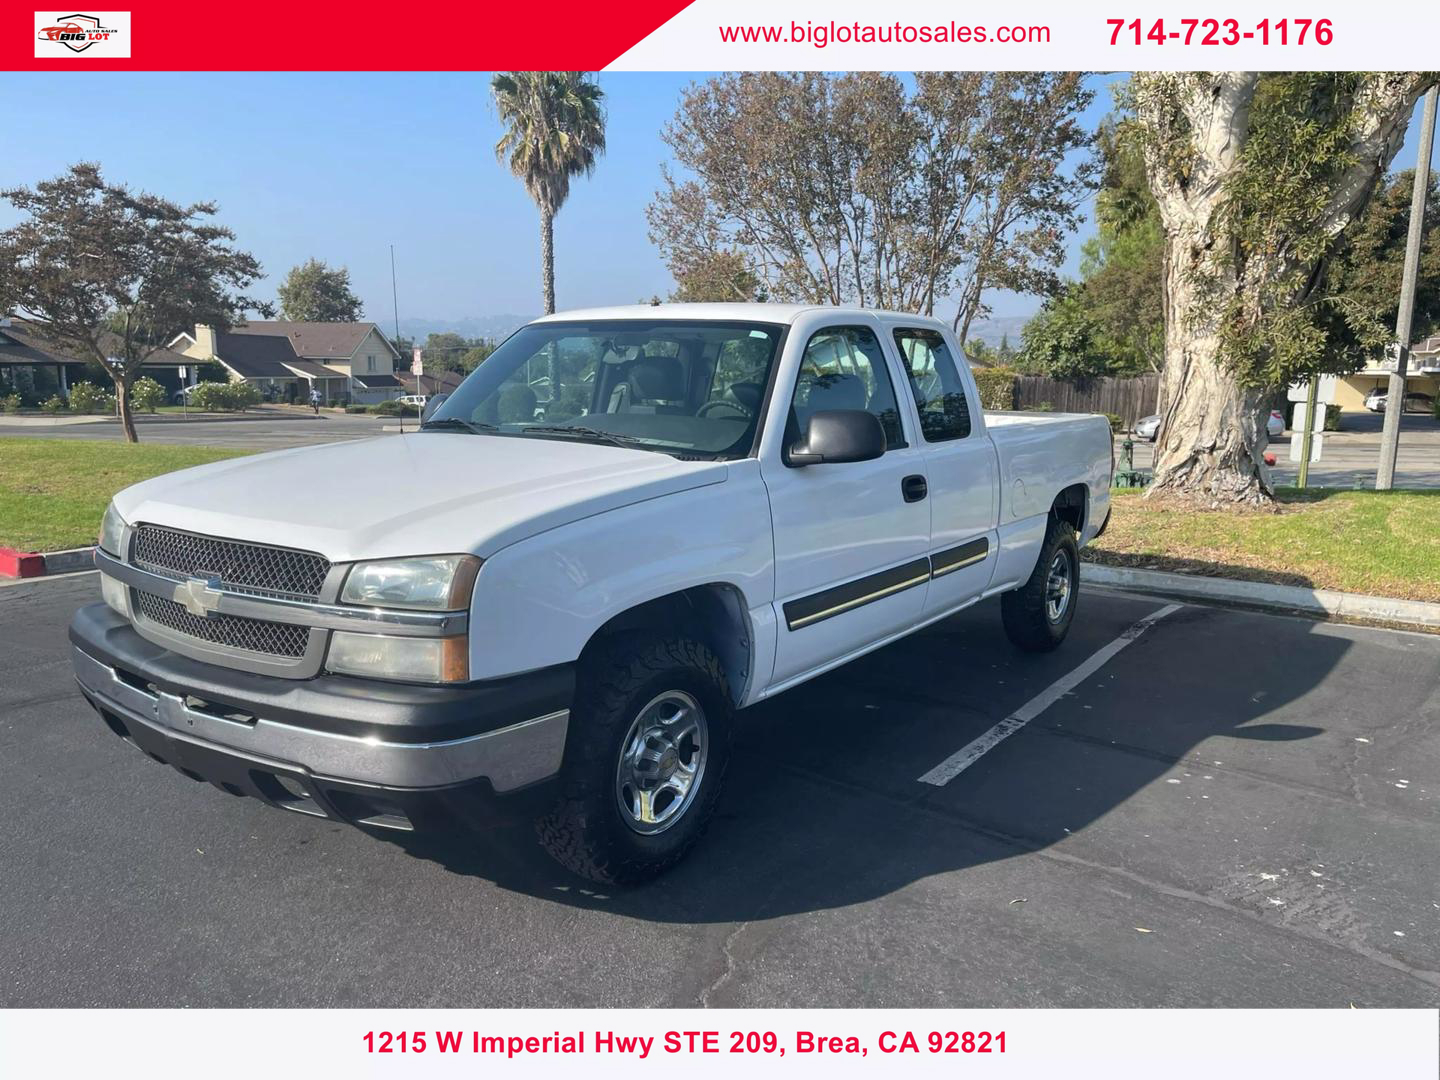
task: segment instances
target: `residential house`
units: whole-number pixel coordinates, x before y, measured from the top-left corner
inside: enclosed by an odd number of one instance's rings
[[[1392,354],[1378,360],[1371,360],[1361,371],[1337,380],[1334,402],[1344,411],[1363,411],[1365,397],[1374,389],[1386,390],[1396,362]],[[1433,336],[1412,344],[1407,367],[1407,393],[1421,393],[1434,397],[1440,397],[1440,336]]]
[[[427,373],[418,377],[407,370],[397,370],[396,376],[401,382],[406,395],[420,394],[431,396],[442,393],[450,394],[454,392],[465,378],[466,374],[446,370],[437,374]]]
[[[374,403],[400,396],[405,391],[395,372],[398,354],[374,323],[252,321],[220,330],[197,324],[194,334],[180,334],[169,345],[190,357],[221,364],[230,374],[231,381],[245,381],[256,385],[267,397],[304,401],[315,388],[327,405],[347,402]]]
[[[29,401],[41,401],[55,395],[68,400],[70,386],[88,377],[103,389],[109,389],[108,380],[93,371],[87,376],[86,369],[93,359],[79,355],[72,346],[54,341],[40,324],[16,318],[0,317],[0,396],[18,393]],[[142,374],[158,381],[169,393],[178,390],[188,378],[192,379],[196,361],[169,348],[160,348],[151,353],[142,366]],[[108,354],[118,351],[119,337],[108,333],[101,336],[100,345]]]

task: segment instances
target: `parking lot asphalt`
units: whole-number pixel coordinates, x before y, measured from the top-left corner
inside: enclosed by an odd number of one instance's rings
[[[518,824],[483,836],[382,838],[234,798],[147,760],[105,730],[73,689],[64,628],[72,611],[97,591],[91,574],[0,589],[0,1006],[1440,1006],[1440,638],[1186,605],[1154,623],[1090,676],[942,787],[918,779],[1162,607],[1162,602],[1088,589],[1067,644],[1048,656],[1020,655],[1002,637],[997,604],[986,603],[747,712],[719,815],[702,845],[676,870],[646,887],[611,893],[555,869]]]

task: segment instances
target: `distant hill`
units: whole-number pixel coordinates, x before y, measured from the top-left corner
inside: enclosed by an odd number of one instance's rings
[[[984,341],[986,345],[998,347],[1004,337],[1008,336],[1011,347],[1017,349],[1021,346],[1021,332],[1031,316],[1012,316],[994,318],[973,323],[971,327],[969,336],[971,340],[978,339]]]
[[[401,336],[422,341],[431,333],[455,333],[467,338],[484,338],[499,341],[536,316],[530,315],[502,314],[456,319],[418,318],[400,318],[399,324]],[[382,323],[382,329],[389,330],[394,326],[393,321],[388,324]]]

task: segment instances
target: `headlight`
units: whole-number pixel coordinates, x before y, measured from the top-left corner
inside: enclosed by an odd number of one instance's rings
[[[425,638],[399,637],[336,631],[331,636],[327,666],[331,672],[381,679],[436,683],[468,681],[468,637]]]
[[[98,542],[100,548],[110,554],[119,557],[123,557],[122,548],[123,534],[127,524],[115,508],[113,501],[106,509],[101,525]]]
[[[468,607],[480,560],[472,555],[447,555],[358,563],[349,572],[340,599],[346,604],[442,611],[462,610]]]

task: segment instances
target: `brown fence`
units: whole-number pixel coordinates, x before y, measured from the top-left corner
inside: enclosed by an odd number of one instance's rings
[[[1020,376],[1015,379],[1015,408],[1020,409],[1043,408],[1047,405],[1056,412],[1102,413],[1120,415],[1126,428],[1130,428],[1140,419],[1157,411],[1159,376],[1154,373],[1130,378],[1102,377],[1072,380],[1038,376]]]

